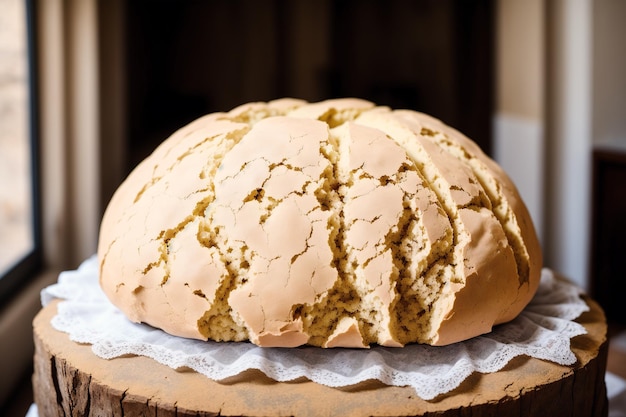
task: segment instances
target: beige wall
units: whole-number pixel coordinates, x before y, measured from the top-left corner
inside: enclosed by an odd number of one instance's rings
[[[499,0],[497,4],[496,43],[496,109],[497,113],[513,114],[533,120],[542,120],[544,108],[543,102],[544,78],[544,47],[545,43],[544,24],[544,0]]]

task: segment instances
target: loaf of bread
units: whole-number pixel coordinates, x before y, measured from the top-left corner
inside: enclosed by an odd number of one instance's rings
[[[144,322],[177,336],[218,341],[249,341],[260,346],[275,347],[317,346],[324,347],[366,347],[375,344],[397,348],[410,343],[445,345],[490,332],[493,326],[514,319],[532,298],[538,285],[542,263],[541,251],[530,216],[510,178],[473,141],[428,115],[409,110],[395,110],[358,99],[337,99],[314,103],[293,99],[282,99],[265,103],[249,103],[227,112],[205,115],[174,133],[132,172],[115,193],[102,219],[98,251],[101,285],[108,298],[133,321]]]

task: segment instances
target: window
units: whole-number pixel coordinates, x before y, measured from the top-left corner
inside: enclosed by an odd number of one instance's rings
[[[40,260],[41,247],[38,228],[37,187],[37,158],[35,88],[32,74],[34,66],[34,54],[31,18],[33,10],[32,2],[28,0],[0,0],[0,83],[0,302],[2,303],[26,280],[26,276],[38,267]]]

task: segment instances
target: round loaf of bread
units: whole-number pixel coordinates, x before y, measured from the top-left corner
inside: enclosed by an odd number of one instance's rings
[[[219,341],[247,341],[266,347],[294,347],[307,344],[324,347],[368,347],[371,343],[397,348],[409,343],[445,345],[490,332],[493,326],[514,319],[532,298],[538,286],[542,261],[540,246],[529,213],[509,177],[468,138],[430,116],[410,110],[395,110],[358,99],[339,99],[313,103],[289,98],[270,102],[245,104],[228,112],[205,115],[174,133],[132,172],[115,193],[102,219],[98,251],[101,285],[108,298],[133,321],[144,322],[177,336]]]

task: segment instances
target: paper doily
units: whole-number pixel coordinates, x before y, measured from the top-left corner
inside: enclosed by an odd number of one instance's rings
[[[130,354],[146,356],[175,369],[190,368],[218,382],[250,369],[257,369],[275,381],[291,381],[302,377],[331,387],[350,386],[371,379],[376,379],[387,385],[413,387],[417,395],[427,401],[454,389],[473,372],[490,373],[500,370],[514,357],[524,355],[569,366],[577,361],[570,347],[570,338],[587,333],[583,326],[573,321],[590,307],[580,298],[581,288],[562,280],[557,280],[549,269],[543,269],[538,291],[524,311],[513,321],[496,327],[491,333],[448,346],[409,345],[402,348],[388,348],[377,346],[367,349],[324,349],[313,347],[285,348],[261,348],[249,343],[222,343],[179,338],[144,324],[131,323],[106,297],[98,284],[98,261],[94,256],[84,261],[77,270],[61,272],[57,283],[46,288],[41,292],[42,305],[46,305],[55,298],[65,299],[58,306],[58,313],[52,320],[53,327],[68,334],[74,342],[92,344],[92,350],[97,356],[108,359]]]

